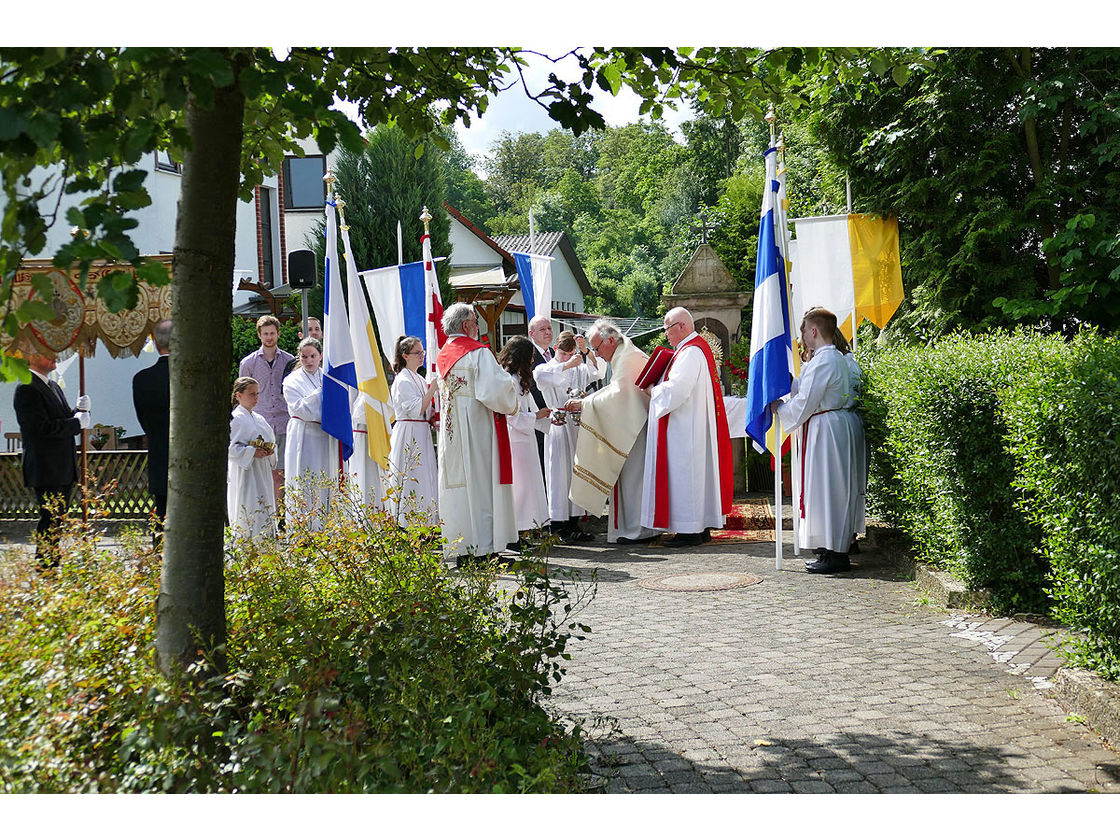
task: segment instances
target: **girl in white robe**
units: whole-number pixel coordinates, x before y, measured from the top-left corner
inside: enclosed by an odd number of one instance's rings
[[[573,521],[587,512],[570,500],[569,496],[579,427],[570,414],[565,416],[563,424],[550,423],[545,442],[546,489],[549,515],[555,529],[559,524],[566,523],[568,531],[579,526]],[[554,358],[533,369],[534,377],[548,407],[560,408],[583,391],[591,381],[601,378],[592,353],[586,359],[577,351],[577,341],[572,333],[565,331],[558,336]]]
[[[427,384],[417,371],[424,361],[425,353],[421,340],[415,336],[402,337],[397,342],[393,367],[396,375],[390,393],[396,420],[391,434],[389,508],[403,527],[418,519],[434,525],[439,520],[437,467],[430,420],[433,413],[433,398],[438,386],[437,379]]]
[[[321,429],[322,409],[322,374],[320,367],[322,356],[321,345],[317,340],[309,337],[300,342],[298,356],[301,364],[283,380],[283,390],[290,417],[286,431],[285,470],[285,506],[288,513],[286,520],[289,528],[295,519],[306,522],[308,529],[320,530],[327,509],[330,486],[329,478],[334,474],[332,455],[331,438]]]
[[[519,392],[517,411],[507,417],[512,461],[515,523],[519,532],[526,532],[546,526],[549,521],[546,491],[535,435],[535,431],[547,432],[551,424],[548,419],[551,409],[547,407],[538,410],[530,390],[533,382],[532,365],[533,344],[526,336],[515,336],[508,341],[498,357],[498,361],[514,380]],[[522,541],[528,535],[522,533]]]
[[[803,436],[801,498],[794,500],[795,514],[800,520],[802,546],[839,556],[836,562],[846,562],[853,535],[859,526],[861,503],[857,474],[862,454],[862,423],[854,410],[856,399],[851,367],[831,341],[820,338],[819,332],[807,333],[815,328],[808,312],[802,327],[802,341],[812,352],[811,359],[803,365],[790,399],[783,403],[772,404],[781,419],[782,429]],[[835,325],[835,315],[819,309],[832,319],[830,324]]]
[[[276,536],[276,504],[272,470],[276,468],[275,433],[266,419],[253,411],[259,399],[259,384],[252,377],[240,377],[235,382],[232,397],[233,410],[231,419],[227,474],[227,513],[231,528],[236,537],[252,539],[262,535]]]

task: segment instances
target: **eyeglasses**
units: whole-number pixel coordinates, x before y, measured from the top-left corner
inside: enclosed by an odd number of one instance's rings
[[[410,356],[414,355],[418,355],[423,356],[425,352],[423,348],[421,347],[417,349],[404,354]]]

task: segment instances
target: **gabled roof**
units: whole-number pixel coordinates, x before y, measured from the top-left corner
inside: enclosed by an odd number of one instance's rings
[[[509,263],[506,267],[508,271],[513,271],[515,265],[513,255],[485,233],[459,211],[444,200],[443,207],[449,213],[481,241],[497,253],[504,263]]]
[[[551,256],[557,248],[568,264],[582,293],[586,295],[592,293],[593,289],[586,275],[570,241],[566,234],[561,232],[537,232],[536,237],[536,253]],[[515,252],[530,253],[530,236],[526,234],[506,234],[494,237],[494,241],[502,248],[511,253]]]

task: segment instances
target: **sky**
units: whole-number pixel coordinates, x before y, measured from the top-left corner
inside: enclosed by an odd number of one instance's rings
[[[515,134],[533,132],[545,133],[559,125],[549,117],[545,108],[527,96],[520,80],[514,73],[515,85],[495,98],[481,118],[472,119],[471,128],[457,127],[459,137],[470,154],[478,156],[486,154],[502,132],[508,131]],[[640,98],[624,86],[615,97],[606,92],[598,91],[594,98],[593,107],[603,115],[609,125],[618,126],[639,121]],[[525,82],[531,91],[537,92],[545,87],[548,74],[554,72],[565,81],[574,81],[579,75],[577,62],[572,56],[555,65],[546,58],[532,57],[530,65],[525,71]],[[678,111],[666,110],[663,115],[664,122],[676,135],[678,140],[682,140],[679,129],[680,123],[694,116],[683,102]],[[561,50],[548,57],[565,55]]]

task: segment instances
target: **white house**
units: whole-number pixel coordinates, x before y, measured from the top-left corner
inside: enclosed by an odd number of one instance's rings
[[[236,217],[234,310],[249,308],[255,292],[235,290],[243,280],[282,295],[287,293],[287,253],[304,248],[305,235],[323,215],[324,182],[327,160],[309,144],[303,144],[309,152],[305,157],[286,157],[280,174],[267,178],[255,190],[252,202],[239,202]],[[133,408],[130,383],[135,372],[154,363],[156,355],[150,344],[137,357],[114,359],[102,348],[85,363],[86,389],[92,398],[94,422],[124,428],[126,437],[142,433]],[[141,165],[149,172],[145,182],[153,203],[134,212],[139,224],[130,234],[142,254],[168,254],[173,250],[182,167],[162,152],[146,156]],[[0,382],[0,432],[18,431],[12,403],[16,383]],[[70,226],[57,223],[49,232],[45,250],[29,258],[48,258],[70,238]],[[78,364],[67,365],[60,379],[70,403],[75,402],[79,393]],[[64,218],[67,207],[76,205],[84,196],[65,196],[58,218]]]

